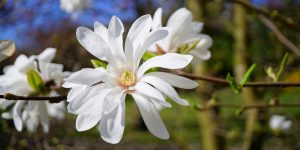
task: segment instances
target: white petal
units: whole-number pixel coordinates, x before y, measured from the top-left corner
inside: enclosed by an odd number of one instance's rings
[[[108,38],[108,30],[104,25],[99,22],[95,22],[94,27],[94,32],[100,36],[106,43],[109,43]]]
[[[163,72],[151,72],[145,75],[146,76],[152,76],[157,77],[165,81],[171,85],[175,87],[186,89],[192,89],[197,87],[198,85],[198,83],[194,81],[187,78],[172,74]]]
[[[160,93],[162,92],[160,92],[153,87],[146,83],[142,82],[138,82],[135,86],[135,88],[134,86],[135,91],[139,93],[147,96],[156,101],[160,104],[166,107],[171,107],[171,104],[167,102],[166,103],[164,96]]]
[[[6,109],[6,108],[14,103],[14,101],[7,100],[3,99],[0,99],[0,108],[2,109]]]
[[[75,100],[76,99],[82,99],[88,92],[87,93],[88,87],[88,86],[83,85],[81,86],[72,88],[68,93],[67,98],[67,102],[70,102]]]
[[[86,96],[81,97],[77,99],[77,98],[70,102],[67,107],[69,112],[78,114],[79,113],[83,111],[88,111],[88,107],[86,106],[89,106],[93,104],[97,104],[96,101],[97,103],[99,99],[101,100],[102,98],[103,97],[98,98],[99,93],[101,97],[101,95],[103,90],[106,89],[110,90],[112,88],[108,88],[107,84],[98,84],[100,85],[95,85],[91,87],[88,88],[85,93],[82,93]],[[103,92],[106,93],[106,90]],[[99,101],[101,102],[103,101]]]
[[[168,33],[169,35],[169,30],[168,32],[167,28],[161,28],[151,32],[146,38],[142,46],[140,47],[142,48],[137,49],[137,51],[135,53],[135,60],[136,66],[138,66],[141,59],[147,49],[149,49],[149,47],[158,41],[162,40],[163,38],[167,37]]]
[[[49,131],[49,122],[47,109],[46,104],[46,102],[37,102],[39,103],[38,106],[39,117],[43,130],[44,133],[48,133]]]
[[[172,99],[177,103],[183,105],[189,105],[188,101],[185,100],[180,98],[174,88],[169,84],[163,80],[157,77],[151,76],[143,76],[140,81],[145,82],[150,84]]]
[[[117,89],[113,91],[106,96],[105,101],[103,105],[105,106],[104,110],[104,114],[108,114],[113,111],[116,107],[120,105],[123,100],[124,102],[126,94],[123,93],[126,91],[119,89]]]
[[[125,43],[125,56],[126,54],[128,61],[134,61],[133,58],[133,56],[135,50],[141,43],[146,37],[150,31],[151,27],[151,24],[152,20],[150,15],[144,15],[137,19],[132,25],[127,35],[127,37]],[[130,44],[133,46],[128,46],[128,44]],[[132,57],[132,59],[130,59],[131,57]],[[133,49],[128,49],[131,48]],[[132,56],[130,57],[127,56]],[[130,42],[132,43],[129,43]]]
[[[286,120],[283,124],[282,122],[282,128],[283,130],[287,130],[290,129],[291,125],[292,127],[292,123],[289,119],[287,122]]]
[[[123,49],[123,35],[124,29],[123,25],[121,21],[118,17],[114,16],[113,16],[109,24],[109,28],[108,31],[109,33],[108,38],[112,54],[116,63],[117,67],[122,67],[126,61],[125,59],[125,55]]]
[[[105,77],[106,75],[104,70],[88,68],[84,68],[79,71],[73,73],[69,78],[65,79],[65,81],[73,83],[81,84],[91,86],[101,81],[105,80]]]
[[[13,119],[15,126],[18,131],[22,131],[23,125],[23,123],[21,117],[21,111],[23,106],[25,102],[23,101],[17,101],[13,108]]]
[[[98,35],[89,29],[84,27],[78,27],[76,31],[76,35],[77,39],[82,46],[93,55],[102,60],[107,60],[108,57],[110,57],[110,48],[106,42]]]
[[[192,22],[191,25],[192,30],[194,33],[198,33],[202,31],[203,27],[204,24],[201,22]]]
[[[37,56],[39,61],[47,62],[48,63],[52,61],[55,56],[56,50],[55,48],[49,48],[45,49],[39,56]]]
[[[155,12],[153,16],[152,30],[153,29],[158,29],[156,28],[162,27],[162,21],[161,23],[162,19],[162,8],[158,8]]]
[[[101,138],[105,141],[112,144],[118,144],[121,139],[124,131],[125,125],[125,101],[122,101],[122,103],[110,113],[106,115],[104,115],[101,121],[99,126],[99,130],[101,134]]]
[[[182,9],[179,9],[172,14],[169,19],[166,26],[172,28],[172,31],[175,32],[174,34],[179,36],[185,31],[188,26],[192,21],[192,13],[190,11],[185,8],[180,8]]]
[[[84,131],[88,130],[92,128],[99,122],[101,118],[101,114],[97,113],[93,114],[80,114],[77,116],[76,123],[76,127],[77,131]]]
[[[4,119],[12,119],[13,118],[11,113],[9,112],[5,112],[1,114],[1,117]]]
[[[30,69],[34,69],[35,68],[34,61],[35,58],[33,57],[28,58],[28,57],[24,55],[20,55],[20,57],[19,55],[15,61],[14,65],[17,69],[18,68],[19,71],[23,73],[27,73]]]
[[[142,64],[138,70],[137,75],[138,79],[139,78],[148,70],[155,67],[158,67],[170,69],[181,69],[188,65],[191,61],[193,57],[194,56],[188,55],[183,55],[175,53],[168,53],[163,55],[154,57],[148,60]]]
[[[136,103],[137,104],[143,119],[149,131],[154,135],[159,138],[164,139],[168,139],[169,137],[168,131],[167,130],[162,120],[161,119],[159,114],[156,108],[152,102],[146,99],[142,96],[136,94],[132,94],[133,97]]]

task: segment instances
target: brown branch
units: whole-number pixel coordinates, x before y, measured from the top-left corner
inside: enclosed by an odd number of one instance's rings
[[[262,87],[267,88],[276,87],[280,87],[284,88],[289,87],[300,87],[300,83],[298,82],[294,83],[288,82],[246,82],[248,83],[244,84],[244,87]],[[222,78],[210,77],[204,76],[200,76],[184,72],[180,71],[175,71],[177,72],[171,72],[174,74],[188,78],[194,80],[201,80],[209,82],[221,84],[226,85],[230,85],[228,81]]]
[[[217,107],[222,107],[236,109],[241,109],[243,111],[249,109],[269,109],[273,108],[290,107],[300,107],[300,103],[285,103],[273,105],[274,104],[256,104],[248,105],[232,104],[216,103],[215,104],[203,106],[198,106],[200,105],[195,106],[195,109],[199,111],[203,111],[216,108]]]
[[[292,18],[284,16],[278,15],[279,14],[274,15],[273,13],[268,11],[264,9],[259,8],[252,5],[251,4],[251,3],[241,0],[230,0],[230,1],[241,5],[247,9],[255,12],[265,16],[275,21],[278,21],[282,23],[299,32],[300,32],[300,25],[295,22]]]
[[[48,97],[46,96],[42,97],[38,96],[39,97],[31,96],[20,96],[9,93],[7,93],[3,95],[0,95],[0,98],[8,100],[17,100],[44,101],[48,101],[51,103],[57,103],[67,99],[67,95],[59,96]],[[300,83],[299,82],[295,83],[285,82],[247,82],[248,83],[244,84],[244,87],[260,87],[269,88],[274,87],[278,88],[280,87],[284,88],[291,87],[300,87]],[[230,85],[228,81],[222,78],[213,77],[205,76],[200,76],[184,72],[180,71],[175,71],[177,72],[172,72],[173,74],[181,76],[194,80],[200,80],[215,83],[217,84]],[[227,104],[228,106],[230,105],[228,104]]]
[[[276,26],[273,22],[264,16],[263,15],[259,15],[259,18],[265,26],[267,26],[275,35],[279,41],[293,52],[299,57],[300,57],[300,49],[287,38],[284,35]]]
[[[3,95],[0,95],[0,99],[1,98],[8,100],[19,100],[34,101],[49,101],[51,103],[58,103],[62,101],[67,99],[67,96],[66,95],[62,96],[57,96],[47,97],[43,97],[27,96],[19,96],[9,93],[7,93]]]

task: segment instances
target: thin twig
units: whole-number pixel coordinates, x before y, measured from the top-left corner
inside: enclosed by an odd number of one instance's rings
[[[44,96],[43,97],[37,96],[39,97],[31,96],[18,96],[13,94],[7,93],[3,95],[0,95],[0,99],[1,98],[8,100],[19,100],[36,101],[49,101],[51,103],[58,103],[62,101],[67,99],[67,96],[66,95],[60,96],[50,96],[52,97]]]
[[[246,82],[248,83],[244,84],[244,87],[262,87],[267,88],[276,87],[280,87],[284,88],[289,87],[300,87],[300,83],[298,82],[293,83],[289,82]],[[190,79],[195,80],[201,80],[210,82],[215,83],[227,85],[230,85],[228,81],[222,78],[211,77],[203,76],[196,75],[180,71],[177,71],[172,73],[181,76],[183,76]]]
[[[263,24],[267,26],[275,35],[281,43],[291,50],[293,52],[299,57],[300,57],[300,49],[287,38],[284,35],[276,26],[273,22],[264,16],[263,15],[259,15],[259,19],[261,20]]]
[[[256,104],[248,105],[232,104],[216,103],[216,104],[204,106],[195,106],[195,109],[199,111],[202,111],[212,109],[219,107],[222,107],[236,109],[242,109],[242,111],[249,109],[268,109],[272,108],[289,107],[300,107],[300,103],[286,103],[273,105],[271,104]]]
[[[299,32],[300,32],[300,25],[295,22],[292,18],[284,16],[282,16],[278,14],[274,15],[273,13],[268,11],[264,9],[259,8],[254,6],[249,2],[241,0],[229,0],[237,4],[239,4],[246,8],[247,9],[251,11],[253,11],[265,16],[275,21],[278,21],[282,23]]]
[[[48,96],[43,97],[25,96],[20,96],[8,93],[7,93],[3,95],[0,95],[0,98],[8,100],[21,100],[40,101],[48,101],[51,103],[57,103],[67,99],[67,96],[65,95],[61,96],[57,96],[47,97]],[[274,87],[278,88],[280,87],[284,88],[291,87],[300,87],[300,83],[299,82],[295,83],[285,82],[247,82],[248,83],[244,84],[244,87],[260,87],[269,88]],[[200,80],[214,83],[226,85],[229,85],[229,82],[226,80],[222,78],[213,77],[205,76],[200,76],[184,72],[180,71],[175,71],[177,72],[172,72],[173,74],[181,76],[194,80]]]

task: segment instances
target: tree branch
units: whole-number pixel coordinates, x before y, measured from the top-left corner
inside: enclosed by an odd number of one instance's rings
[[[273,22],[264,16],[263,15],[259,15],[259,18],[263,24],[269,28],[275,35],[279,41],[293,52],[299,57],[300,57],[300,49],[287,38],[284,35],[276,26]]]
[[[300,83],[299,82],[295,83],[287,82],[246,82],[248,83],[244,84],[244,87],[263,87],[265,88],[278,87],[276,88],[280,87],[284,88],[291,87],[300,87]],[[188,78],[194,80],[201,80],[209,82],[221,84],[226,85],[230,85],[228,81],[222,78],[211,77],[203,76],[199,76],[192,74],[180,71],[177,71],[172,73],[174,74]]]
[[[3,95],[0,95],[0,99],[1,98],[8,100],[18,100],[35,101],[49,101],[51,103],[58,103],[62,101],[67,99],[67,96],[66,95],[60,96],[45,97],[25,96],[19,96],[9,93],[7,93]]]
[[[210,109],[214,109],[216,107],[223,107],[235,109],[242,109],[243,111],[249,109],[268,109],[273,108],[290,107],[300,107],[300,103],[290,103],[274,104],[276,105],[270,104],[256,104],[248,105],[232,104],[219,103],[215,103],[215,104],[203,106],[199,105],[195,106],[195,109],[199,111],[204,111]]]
[[[292,18],[284,16],[282,16],[278,14],[274,15],[273,13],[268,11],[264,9],[259,8],[252,5],[251,4],[251,3],[241,0],[230,0],[230,1],[241,5],[247,9],[255,12],[265,16],[275,21],[278,21],[282,23],[299,32],[300,32],[300,25],[297,24]]]

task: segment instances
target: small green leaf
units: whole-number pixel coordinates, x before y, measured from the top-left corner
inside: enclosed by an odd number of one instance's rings
[[[94,59],[91,59],[91,62],[95,68],[104,67],[102,68],[107,68],[107,63],[103,61]]]
[[[237,84],[235,80],[230,74],[229,72],[226,77],[226,79],[229,83],[231,88],[234,92],[234,93],[238,94],[241,90],[241,87]]]
[[[252,64],[251,66],[246,72],[241,80],[239,84],[241,88],[242,87],[244,86],[244,85],[248,80],[250,76],[254,70],[256,66],[256,64]]]
[[[34,70],[31,70],[27,72],[27,81],[32,88],[37,92],[39,93],[40,92],[44,90],[45,88],[45,86],[42,79],[38,73]]]
[[[280,67],[276,75],[276,81],[278,81],[285,67],[286,67],[289,55],[290,54],[286,53],[283,58],[281,62]]]
[[[143,60],[147,60],[153,57],[157,56],[157,54],[152,52],[146,51],[143,56],[142,58]]]

